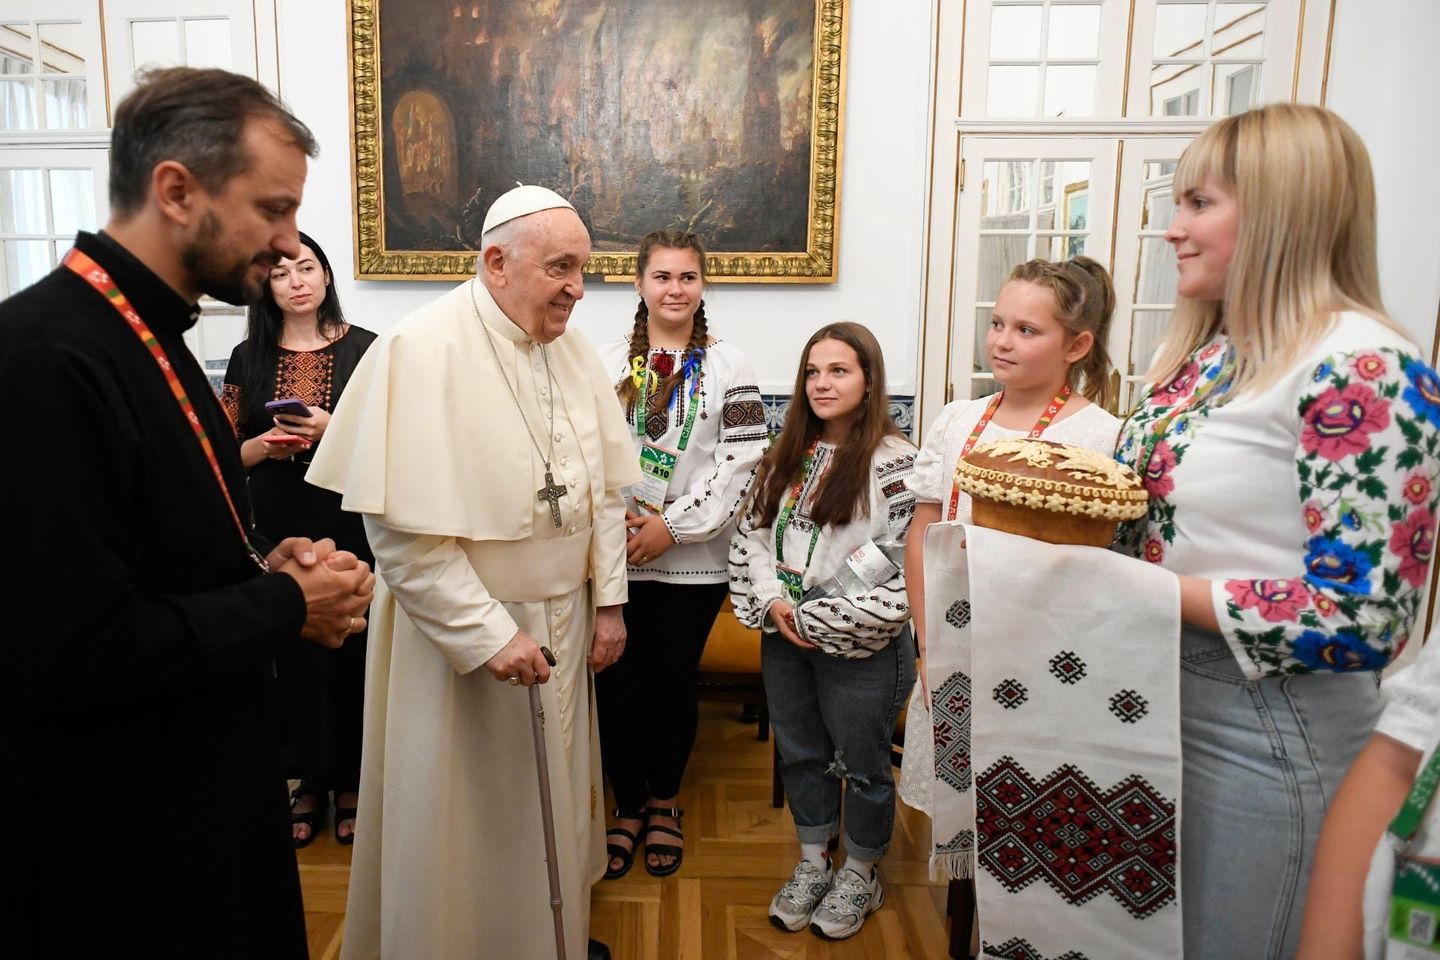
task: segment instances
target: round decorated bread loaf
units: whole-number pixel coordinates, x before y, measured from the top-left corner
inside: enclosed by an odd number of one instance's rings
[[[977,445],[958,465],[959,486],[972,496],[972,513],[975,524],[1053,543],[1109,547],[1118,523],[1145,515],[1148,496],[1139,477],[1133,470],[1094,450],[1033,438],[1014,438]]]

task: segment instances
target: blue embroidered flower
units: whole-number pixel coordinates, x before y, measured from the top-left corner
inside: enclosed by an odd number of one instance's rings
[[[1384,650],[1371,647],[1356,633],[1342,629],[1330,636],[1315,630],[1306,630],[1295,641],[1293,652],[1294,658],[1312,669],[1338,672],[1357,671],[1374,671],[1383,668],[1389,660],[1388,648]]]
[[[1368,577],[1373,565],[1368,555],[1357,550],[1340,540],[1317,536],[1307,541],[1308,552],[1305,560],[1307,571],[1305,579],[1315,587],[1353,594],[1368,595],[1372,589]]]
[[[1361,525],[1361,519],[1358,512],[1352,508],[1345,511],[1341,516],[1341,520],[1343,525],[1353,530],[1358,530]]]
[[[1427,364],[1417,359],[1409,359],[1404,364],[1404,371],[1411,384],[1404,389],[1403,397],[1418,416],[1422,416],[1435,426],[1440,426],[1440,376]]]
[[[1328,378],[1334,370],[1333,363],[1327,360],[1318,365],[1313,376],[1313,381],[1318,383]]]
[[[1188,416],[1182,415],[1175,420],[1172,429],[1172,433],[1176,436],[1182,436],[1186,433],[1188,426]]]

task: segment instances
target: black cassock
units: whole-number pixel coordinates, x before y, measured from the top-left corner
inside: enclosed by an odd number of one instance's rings
[[[276,751],[272,658],[279,645],[298,643],[305,610],[301,591],[288,575],[262,576],[249,558],[208,461],[154,359],[116,310],[82,279],[63,267],[0,305],[0,520],[4,534],[0,558],[0,709],[3,713],[0,863],[7,874],[0,951],[11,957],[54,956],[285,958],[306,956],[304,921],[285,790]],[[239,452],[224,413],[182,337],[199,313],[112,239],[81,233],[76,244],[110,273],[165,349],[212,443],[236,507],[248,524],[249,509]]]

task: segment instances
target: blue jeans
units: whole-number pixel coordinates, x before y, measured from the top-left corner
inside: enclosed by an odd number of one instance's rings
[[[1322,819],[1343,775],[1373,730],[1381,708],[1376,673],[1315,674],[1246,681],[1232,652],[1219,635],[1184,629],[1181,640],[1181,723],[1183,766],[1180,848],[1185,959],[1190,960],[1279,960],[1296,954],[1309,874]]]
[[[909,626],[888,646],[864,659],[841,659],[816,650],[802,650],[773,632],[762,635],[762,672],[780,760],[781,776],[801,843],[825,843],[838,835],[841,807],[841,783],[849,785],[845,801],[845,845],[848,856],[871,862],[883,858],[892,836],[896,795],[889,750],[896,722],[914,684],[916,649]]]

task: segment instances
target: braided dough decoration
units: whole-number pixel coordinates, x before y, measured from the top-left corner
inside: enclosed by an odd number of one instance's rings
[[[1148,495],[1139,477],[1131,469],[1095,451],[1039,439],[1015,438],[981,444],[958,465],[960,487],[972,496],[1028,508],[1118,522],[1144,516]],[[1051,475],[1034,476],[1027,472],[984,466],[979,464],[1015,464]],[[1057,474],[1069,480],[1056,479]]]

